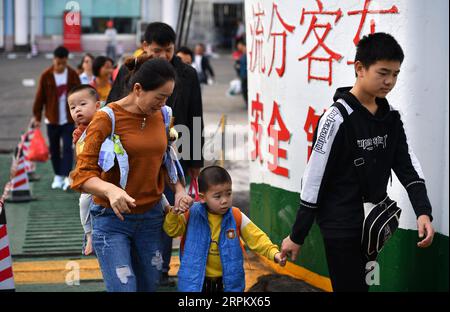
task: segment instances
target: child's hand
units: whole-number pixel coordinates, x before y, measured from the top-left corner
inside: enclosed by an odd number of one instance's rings
[[[282,267],[286,265],[286,260],[287,260],[286,256],[283,257],[281,256],[281,252],[279,252],[275,254],[274,259],[275,263],[278,263],[281,267],[282,265]]]
[[[90,233],[86,234],[86,244],[84,252],[85,255],[87,256],[93,253],[92,239],[92,235],[93,234]]]

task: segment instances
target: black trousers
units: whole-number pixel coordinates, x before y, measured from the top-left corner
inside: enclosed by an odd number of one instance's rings
[[[246,107],[248,107],[248,79],[246,78],[241,78],[241,87],[242,93],[245,103]]]
[[[326,255],[330,277],[334,293],[335,292],[368,292],[369,287],[366,282],[366,262],[361,246],[361,237],[353,237],[351,238],[342,238],[324,239]]]
[[[74,152],[72,146],[72,134],[74,130],[74,124],[70,123],[67,123],[63,125],[55,125],[47,124],[47,133],[49,141],[49,150],[50,150],[52,166],[55,174],[58,175],[67,177],[72,169],[74,157]],[[61,140],[63,146],[61,154]]]
[[[223,288],[223,284],[222,277],[216,278],[211,278],[205,277],[204,283],[203,286],[202,293],[219,293],[224,291]]]

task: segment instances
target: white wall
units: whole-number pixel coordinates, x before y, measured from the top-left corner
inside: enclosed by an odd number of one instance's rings
[[[251,162],[251,183],[265,183],[291,191],[299,192],[301,178],[306,164],[307,154],[307,143],[304,128],[309,105],[319,114],[333,103],[332,97],[337,87],[353,85],[355,79],[352,65],[347,65],[347,61],[353,60],[356,51],[353,41],[362,15],[348,15],[349,11],[362,9],[364,0],[351,0],[343,1],[335,0],[323,1],[325,11],[335,11],[340,8],[342,13],[340,20],[334,24],[334,16],[316,15],[321,23],[330,23],[333,27],[325,41],[329,48],[343,56],[339,62],[332,62],[333,78],[331,87],[327,82],[315,80],[307,81],[308,73],[308,60],[299,61],[298,58],[309,52],[318,43],[312,33],[303,45],[302,43],[311,22],[312,15],[306,15],[304,23],[299,25],[303,7],[308,11],[318,11],[317,2],[313,0],[278,2],[279,11],[285,22],[296,27],[292,34],[288,33],[286,55],[287,62],[285,74],[282,78],[273,73],[269,77],[265,74],[249,71],[249,122],[254,121],[251,112],[251,102],[259,91],[264,106],[263,127],[263,148],[264,163]],[[370,32],[370,20],[375,20],[376,30],[393,34],[403,48],[406,56],[396,88],[387,98],[393,106],[401,111],[411,145],[420,161],[426,178],[429,195],[434,210],[435,226],[439,232],[448,235],[448,170],[442,170],[448,166],[448,108],[449,104],[448,91],[448,0],[425,1],[421,0],[381,0],[371,2],[370,10],[390,9],[395,4],[400,14],[368,14],[361,36]],[[267,170],[267,161],[271,156],[268,152],[267,129],[272,113],[273,100],[280,104],[280,112],[285,123],[291,134],[290,142],[281,142],[281,147],[287,150],[288,160],[281,159],[280,164],[289,168],[290,174],[288,178],[276,175]],[[269,68],[272,55],[272,43],[268,34],[270,27],[273,1],[263,0],[245,0],[246,11],[247,49],[252,50],[252,38],[250,34],[250,27],[255,21],[252,12],[260,2],[266,14],[262,19],[265,33],[263,39],[266,67]],[[415,217],[405,191],[395,182],[389,192],[399,203],[403,210],[401,221],[401,228],[416,229]],[[313,63],[313,72],[323,76],[327,69],[318,63]],[[274,31],[283,31],[280,23],[275,22]],[[250,130],[250,150],[253,149],[252,138],[254,133]],[[327,56],[322,48],[316,55]],[[276,44],[281,47],[281,40]]]

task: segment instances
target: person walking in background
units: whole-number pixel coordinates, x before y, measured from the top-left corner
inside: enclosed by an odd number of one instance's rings
[[[205,55],[205,48],[204,44],[200,43],[195,46],[195,54],[193,63],[198,75],[200,84],[207,84],[214,80],[215,77],[214,72],[210,64],[208,56]]]
[[[247,49],[245,39],[241,39],[243,40],[238,41],[237,46],[238,51],[240,52],[240,56],[239,60],[237,64],[237,68],[241,82],[241,88],[243,97],[245,102],[245,106],[248,107],[248,88],[247,67]]]
[[[106,24],[107,28],[105,31],[105,35],[107,40],[106,54],[109,58],[113,60],[113,64],[116,60],[116,56],[117,38],[117,31],[114,27],[114,23],[113,20],[109,20]]]
[[[79,76],[81,84],[90,84],[94,79],[95,78],[93,72],[93,63],[94,59],[95,59],[93,55],[89,53],[86,53],[83,57],[81,61],[80,66],[82,71],[80,75]]]
[[[104,106],[112,87],[112,75],[114,70],[113,65],[113,60],[108,57],[103,56],[99,56],[94,60],[92,68],[95,77],[90,85],[94,87],[97,91],[101,105]]]
[[[40,128],[43,110],[45,111],[45,122],[47,126],[47,133],[49,140],[49,146],[54,177],[51,187],[53,189],[61,188],[66,191],[70,184],[68,177],[73,165],[72,133],[74,129],[74,122],[69,112],[69,108],[67,102],[67,94],[68,90],[80,85],[80,80],[76,71],[67,65],[69,52],[65,47],[60,46],[53,51],[53,65],[43,72],[40,78],[38,87],[33,106],[33,115],[32,122],[34,126]],[[63,152],[61,155],[61,139],[63,143]]]
[[[185,64],[190,65],[192,66],[194,57],[193,51],[187,47],[185,46],[181,46],[177,51],[176,56],[178,56]]]

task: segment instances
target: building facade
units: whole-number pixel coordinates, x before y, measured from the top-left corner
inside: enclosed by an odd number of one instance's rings
[[[139,43],[143,28],[140,25],[156,21],[166,22],[176,29],[181,0],[84,0],[72,1],[50,0],[0,0],[0,51],[29,51],[33,43],[39,51],[44,52],[50,51],[63,42],[63,23],[65,11],[79,10],[81,17],[81,45],[83,50],[96,52],[105,50],[106,44],[104,33],[107,21],[112,19],[118,32],[118,40],[125,51],[134,50]],[[214,33],[221,33],[219,28],[224,26],[224,16],[237,10],[229,10],[226,6],[241,6],[238,12],[242,17],[243,0],[226,0],[222,1],[208,0],[196,0],[194,4],[193,15],[191,22],[189,42],[208,42],[213,43],[222,37]],[[215,8],[223,13],[216,17],[214,15]],[[204,29],[216,29],[215,32],[205,32]]]

